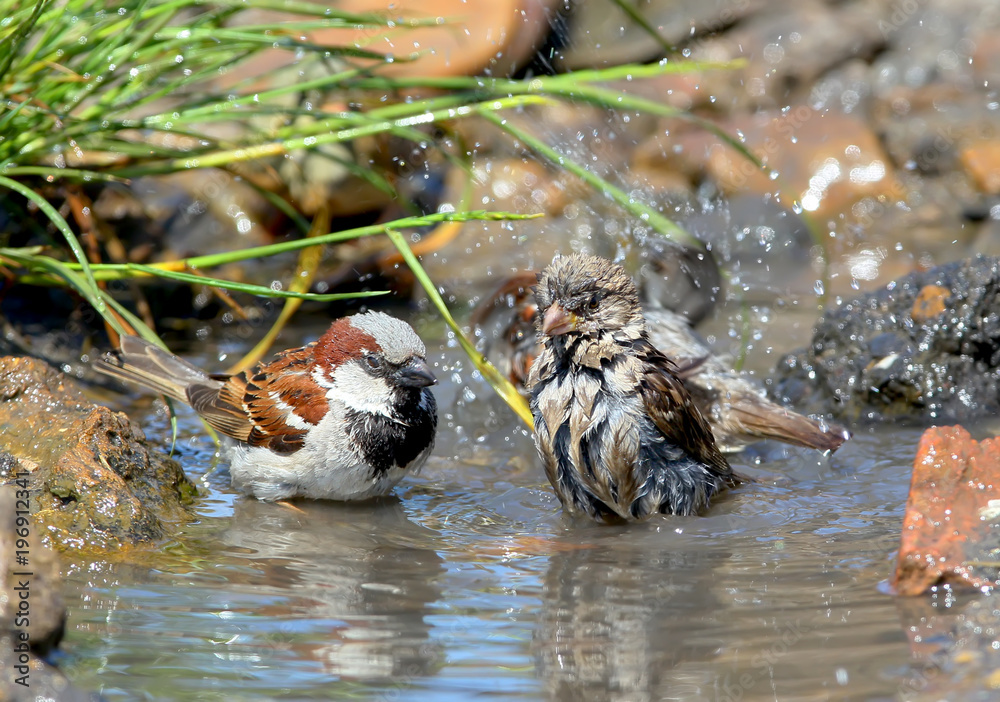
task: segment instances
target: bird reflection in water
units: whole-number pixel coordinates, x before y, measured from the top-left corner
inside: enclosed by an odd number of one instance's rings
[[[230,545],[229,553],[247,558],[243,576],[229,575],[236,593],[252,588],[253,620],[243,633],[228,641],[232,656],[267,654],[252,664],[278,674],[290,664],[300,668],[318,666],[322,672],[343,680],[405,684],[438,668],[443,660],[443,648],[430,640],[429,606],[442,595],[438,582],[444,571],[442,558],[433,550],[425,547],[436,534],[408,521],[399,499],[391,497],[361,504],[298,502],[294,508],[247,499],[236,502],[231,526],[222,536]],[[273,594],[273,603],[260,607],[261,594]],[[232,609],[239,610],[241,597],[234,593]]]
[[[701,621],[704,612],[718,610],[720,605],[713,593],[714,571],[731,556],[726,552],[702,550],[689,542],[680,545],[668,535],[634,526],[590,548],[557,552],[552,556],[543,583],[541,608],[532,643],[536,669],[551,700],[624,700],[699,699],[711,693],[712,680],[705,663],[717,656],[724,642],[712,638],[711,623]]]

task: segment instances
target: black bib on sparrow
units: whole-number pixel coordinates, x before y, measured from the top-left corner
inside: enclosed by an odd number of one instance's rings
[[[419,393],[410,393],[405,397],[400,398],[395,406],[396,413],[394,417],[354,410],[348,412],[346,418],[348,432],[358,444],[365,459],[376,473],[384,473],[395,467],[408,465],[426,449],[428,436],[433,436],[436,430],[436,402],[431,394],[424,396]]]

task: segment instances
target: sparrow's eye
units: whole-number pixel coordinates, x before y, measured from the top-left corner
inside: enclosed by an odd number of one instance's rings
[[[590,298],[588,302],[588,309],[592,311],[597,309],[599,307],[601,299],[600,293],[594,293]]]
[[[378,356],[374,354],[368,354],[363,358],[368,367],[372,370],[379,370],[382,366],[382,359]]]

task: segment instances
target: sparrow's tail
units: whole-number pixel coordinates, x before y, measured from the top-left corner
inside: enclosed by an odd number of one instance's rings
[[[733,432],[761,439],[771,439],[803,447],[833,452],[851,437],[851,433],[845,428],[836,424],[820,422],[765,399],[754,396],[753,401],[729,404],[725,421],[738,425],[740,431]]]
[[[140,384],[162,394],[185,403],[192,403],[188,391],[192,386],[222,386],[219,382],[214,380],[202,370],[155,345],[136,336],[122,335],[120,343],[120,350],[96,361],[94,366],[103,373]]]

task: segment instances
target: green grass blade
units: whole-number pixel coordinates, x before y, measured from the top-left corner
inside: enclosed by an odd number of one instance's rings
[[[700,248],[704,248],[704,244],[677,224],[670,220],[648,205],[634,199],[624,191],[566,157],[562,155],[533,135],[495,114],[487,111],[480,114],[486,119],[550,161],[574,174],[597,191],[603,194],[642,221],[647,223],[662,235],[672,240]]]
[[[56,278],[64,280],[68,286],[75,290],[94,307],[115,331],[121,334],[127,333],[116,316],[110,312],[104,298],[103,292],[94,284],[65,264],[47,256],[23,255],[14,250],[4,249],[0,254],[4,257],[12,260],[29,269],[42,269]]]
[[[35,166],[8,167],[3,173],[7,176],[39,176],[49,179],[65,178],[69,180],[77,180],[86,182],[93,181],[120,182],[128,182],[126,179],[111,174],[98,171],[66,168]]]
[[[610,0],[634,22],[642,28],[660,47],[667,54],[671,54],[676,53],[677,49],[666,40],[649,22],[639,10],[628,3],[628,0]]]
[[[287,253],[314,246],[343,242],[358,238],[386,233],[391,229],[403,229],[424,227],[443,222],[492,221],[515,221],[535,219],[541,216],[536,214],[519,214],[504,212],[473,211],[469,212],[440,213],[402,218],[391,222],[366,226],[320,236],[213,254],[192,257],[175,261],[159,263],[151,266],[160,270],[176,270],[209,268],[252,259],[261,258]],[[115,280],[132,277],[128,270],[129,264],[91,264],[90,268],[98,280]],[[80,264],[67,263],[68,267],[76,269]],[[0,255],[9,250],[0,249]]]
[[[108,306],[114,310],[134,329],[139,336],[167,350],[165,343],[159,338],[155,331],[145,324],[145,322],[126,308],[109,293],[104,290],[100,290],[102,299]],[[119,331],[120,334],[124,332]]]
[[[35,27],[49,0],[37,0],[30,16],[24,23],[18,26],[13,37],[6,41],[6,49],[0,59],[0,85],[4,80],[15,58]]]
[[[4,176],[0,176],[0,187],[5,187],[22,195],[37,205],[63,235],[74,256],[77,260],[84,275],[87,285],[87,291],[81,290],[101,316],[110,321],[114,318],[114,325],[118,324],[117,320],[109,314],[105,306],[85,253],[69,226],[66,222],[45,198],[21,183]]]
[[[508,405],[529,428],[533,428],[533,418],[526,402],[509,380],[500,373],[475,347],[467,338],[455,321],[433,282],[424,270],[403,236],[392,228],[387,228],[386,233],[422,287],[435,308],[456,336],[459,344],[480,372]]]
[[[145,265],[129,263],[125,265],[126,269],[147,275],[193,284],[204,285],[250,294],[261,297],[292,298],[320,302],[372,297],[386,295],[390,291],[371,291],[348,293],[333,293],[325,294],[302,292],[296,292],[288,290],[276,290],[269,287],[232,281],[177,271],[172,271]]]

